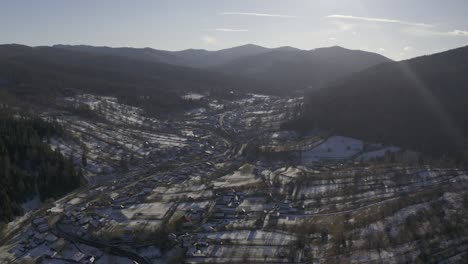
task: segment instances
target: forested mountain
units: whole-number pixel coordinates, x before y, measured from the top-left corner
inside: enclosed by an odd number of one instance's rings
[[[213,67],[227,63],[234,60],[247,57],[265,53],[270,51],[270,49],[256,45],[249,44],[226,49],[215,51],[197,50],[191,49],[172,53],[185,60],[185,65],[187,66],[200,68]]]
[[[149,48],[137,48],[123,47],[117,48],[105,47],[101,47],[85,45],[55,45],[52,47],[56,48],[63,49],[71,51],[82,52],[90,53],[96,55],[106,55],[119,56],[131,59],[148,61],[149,62],[155,62],[172,64],[177,65],[185,65],[184,59],[179,57],[171,52]]]
[[[248,82],[207,71],[171,65],[163,63],[152,62],[127,58],[123,56],[115,56],[72,51],[58,48],[46,47],[39,47],[35,48],[25,48],[23,52],[18,52],[14,56],[0,57],[0,76],[7,79],[14,84],[21,86],[33,85],[39,87],[46,86],[54,88],[63,87],[77,88],[97,92],[123,92],[130,89],[134,92],[154,90],[159,91],[200,91],[212,89],[242,89]],[[18,49],[14,46],[0,46],[0,50]]]
[[[128,58],[124,56],[107,55],[74,51],[59,48],[47,47],[39,47],[35,48],[16,45],[2,45],[0,49],[0,87],[24,99],[29,99],[37,101],[41,99],[47,103],[53,102],[50,96],[67,94],[71,91],[76,91],[115,96],[126,97],[151,98],[151,104],[158,106],[163,109],[170,108],[177,108],[182,102],[180,95],[189,92],[205,92],[228,93],[232,91],[262,91],[262,89],[274,89],[273,86],[246,80],[204,70],[178,66],[162,63]]]
[[[19,55],[28,51],[29,49],[30,51],[30,47],[24,45],[14,44],[8,44],[4,45],[0,45],[0,59],[3,59],[13,57]]]
[[[62,156],[60,152],[56,151],[52,151],[46,142],[50,137],[63,135],[63,129],[56,124],[47,123],[39,119],[31,118],[23,118],[15,117],[5,109],[1,109],[0,118],[0,222],[7,221],[11,221],[13,217],[22,214],[22,209],[21,204],[38,195],[42,201],[48,198],[57,198],[79,186],[83,180],[81,173],[76,171],[72,161]]]
[[[379,65],[356,74],[330,87],[310,94],[303,112],[303,117],[295,126],[304,128],[319,127],[330,128],[344,134],[375,141],[391,143],[438,155],[451,154],[459,159],[467,154],[468,124],[468,46],[433,55],[421,57],[405,61]]]
[[[255,55],[270,51],[270,49],[252,44],[249,44],[217,51],[211,51],[200,49],[191,49],[179,51],[166,51],[149,48],[121,48],[99,47],[80,45],[55,45],[54,47],[63,49],[107,55],[121,56],[133,59],[164,63],[188,67],[201,68],[223,64],[239,58]]]
[[[350,50],[335,46],[335,47],[317,49],[308,51],[295,49],[290,47],[285,47],[274,49],[268,52],[235,60],[228,63],[211,68],[211,69],[228,74],[261,80],[267,80],[289,89],[317,89],[326,85],[372,66],[391,61],[386,57],[373,53],[356,50]]]
[[[217,51],[212,51],[192,49],[172,52],[146,48],[142,49],[130,48],[119,48],[84,46],[58,45],[53,47],[63,49],[105,55],[121,56],[127,58],[146,61],[157,62],[210,70],[242,78],[261,81],[281,86],[285,90],[311,88],[317,88],[367,68],[390,60],[378,54],[355,50],[350,50],[339,47],[321,48],[308,51],[287,46],[272,49],[250,44]]]

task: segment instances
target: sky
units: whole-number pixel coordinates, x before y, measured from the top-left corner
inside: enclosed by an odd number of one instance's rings
[[[70,1],[65,0],[0,0],[0,44],[15,43],[33,46],[61,44],[81,44],[117,47],[147,47],[166,50],[202,49],[217,50],[250,43],[268,47],[291,46],[306,50],[337,45],[351,49],[357,49],[379,53],[392,59],[399,60],[430,54],[468,45],[468,1],[464,0],[266,0],[87,0]]]

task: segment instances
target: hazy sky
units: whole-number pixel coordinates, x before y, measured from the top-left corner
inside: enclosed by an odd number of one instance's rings
[[[306,49],[337,45],[353,49],[359,49],[377,52],[394,59],[402,59],[468,45],[468,0],[280,0],[75,0],[0,0],[0,43],[17,43],[29,45],[76,44],[102,45],[116,47],[125,46],[177,50],[192,48],[200,48],[214,50],[250,43],[271,47],[290,46]]]

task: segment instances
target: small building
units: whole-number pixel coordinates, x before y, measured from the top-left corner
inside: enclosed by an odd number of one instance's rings
[[[38,232],[43,233],[49,230],[49,226],[48,225],[44,223],[45,224],[40,224],[37,228]]]
[[[52,243],[58,240],[58,238],[53,234],[47,234],[49,235],[45,236],[44,240],[50,243]]]
[[[81,252],[77,252],[71,257],[71,261],[72,260],[79,263],[83,261],[83,259],[87,256]]]
[[[202,251],[198,249],[192,248],[194,249],[189,250],[187,254],[190,257],[206,257],[206,253],[205,253]]]
[[[32,221],[34,222],[32,222],[34,226],[40,226],[41,224],[45,224],[45,218],[43,217],[39,218],[37,218]]]

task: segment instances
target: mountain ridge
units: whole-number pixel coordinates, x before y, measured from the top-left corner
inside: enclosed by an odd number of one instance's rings
[[[318,89],[340,79],[375,65],[392,61],[379,54],[358,50],[347,49],[339,46],[324,47],[310,50],[303,50],[288,46],[273,48],[268,48],[253,44],[246,44],[240,46],[214,51],[199,49],[190,49],[179,51],[165,51],[148,48],[143,49],[131,48],[113,48],[105,47],[57,45],[53,47],[70,50],[125,57],[140,60],[160,62],[179,66],[203,69],[228,75],[238,78],[250,79],[260,82],[267,82],[284,87],[288,90],[300,92],[310,89]]]
[[[325,89],[311,93],[308,97],[301,126],[312,127],[317,126],[332,129],[337,132],[380,142],[389,142],[428,153],[450,154],[458,156],[468,154],[467,147],[468,138],[464,135],[468,134],[468,113],[465,106],[468,96],[468,67],[466,63],[468,59],[468,46],[434,54],[423,56],[408,60],[377,65],[335,83]]]
[[[284,86],[291,85],[295,90],[318,89],[332,82],[375,65],[393,61],[379,54],[333,46],[310,50],[279,49],[274,49],[266,53],[262,53],[257,55],[237,59],[226,64],[210,68],[223,73],[263,80],[269,80]]]

